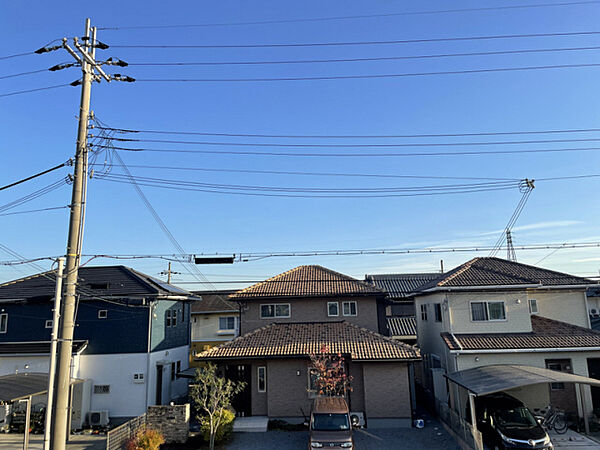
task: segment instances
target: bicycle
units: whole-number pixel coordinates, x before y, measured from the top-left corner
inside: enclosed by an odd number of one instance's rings
[[[559,434],[563,434],[567,431],[568,427],[564,412],[549,405],[546,410],[543,416],[535,416],[539,421],[541,426],[547,431],[554,429],[555,432]]]

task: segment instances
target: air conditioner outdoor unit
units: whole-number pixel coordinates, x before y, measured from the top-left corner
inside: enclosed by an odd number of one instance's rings
[[[365,427],[365,425],[364,412],[350,412],[350,417],[356,416],[360,419],[359,420],[360,427]]]
[[[109,424],[109,411],[90,411],[88,414],[88,421],[90,426],[101,426],[103,427]]]
[[[600,313],[597,308],[590,308],[589,311],[590,316],[595,317],[596,317],[600,316]]]

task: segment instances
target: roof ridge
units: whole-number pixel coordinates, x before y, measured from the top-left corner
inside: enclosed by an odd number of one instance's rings
[[[15,280],[11,280],[3,283],[0,283],[0,288],[6,286],[33,279],[38,277],[43,276],[49,273],[54,273],[57,271],[53,269],[54,270],[50,270],[27,276],[19,278]]]
[[[301,265],[283,272],[279,274],[275,275],[260,282],[254,284],[231,294],[232,297],[240,296],[242,294],[248,291],[253,288],[257,287],[272,281],[275,279],[283,276],[293,272],[299,269],[308,266],[304,265]]]
[[[381,289],[366,282],[334,270],[332,269],[327,268],[320,265],[313,265],[311,266],[306,266],[309,267],[317,267],[325,271],[326,272],[332,273],[348,280],[349,281],[355,282],[371,289],[374,288],[382,292]]]
[[[573,278],[577,278],[583,280],[589,280],[585,277],[581,277],[576,275],[572,275],[567,273],[541,267],[536,266],[529,264],[518,262],[496,257],[489,257],[480,259],[491,259],[495,260],[500,261],[505,264],[516,266],[524,266],[535,270],[549,272],[558,275],[563,276],[567,276]],[[542,280],[538,280],[539,283]]]
[[[455,270],[455,272],[443,278],[445,274],[441,275],[442,280],[435,285],[440,286],[450,281],[454,278],[463,273],[471,267],[477,260],[481,259],[480,257],[476,257],[451,270]]]

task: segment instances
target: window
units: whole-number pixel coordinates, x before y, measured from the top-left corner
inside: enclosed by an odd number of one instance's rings
[[[538,313],[538,309],[537,300],[535,299],[529,299],[529,310],[531,314],[536,314]]]
[[[2,313],[4,314],[0,314],[0,333],[6,333],[7,331],[8,314],[6,313]]]
[[[572,373],[571,366],[571,359],[565,359],[563,360],[546,360],[546,368],[548,369],[566,373]],[[565,389],[565,384],[562,382],[558,382],[554,383],[550,383],[550,387],[551,391],[561,391]]]
[[[266,367],[262,366],[261,366],[257,368],[257,378],[258,378],[257,382],[258,392],[262,393],[266,392]]]
[[[172,320],[171,317],[171,312],[172,311],[168,310],[166,312],[166,327],[171,327]]]
[[[494,301],[490,302],[471,302],[471,313],[472,321],[497,321],[506,320],[505,306],[503,301]]]
[[[337,302],[328,302],[327,305],[328,316],[339,316],[339,303]]]
[[[179,359],[176,364],[176,369],[177,373],[181,372],[181,362]]]
[[[176,377],[176,364],[177,363],[173,362],[171,364],[171,381],[174,381]]]
[[[235,330],[235,317],[219,317],[219,330]]]
[[[173,327],[177,326],[177,310],[173,310],[172,313],[172,325]]]
[[[427,321],[427,304],[422,304],[420,305],[421,319],[423,321]]]
[[[290,312],[290,304],[262,304],[260,312],[262,318],[288,318],[291,316]]]
[[[356,316],[357,314],[357,306],[355,301],[350,301],[346,302],[343,302],[343,315],[346,316]]]
[[[434,304],[435,318],[435,322],[442,322],[442,310],[441,305],[440,303],[436,303]]]
[[[317,369],[311,368],[308,371],[308,389],[309,397],[312,398],[318,396],[317,387],[317,383],[319,376]]]
[[[94,385],[94,394],[109,394],[110,392],[110,385]]]
[[[54,327],[53,326],[53,320],[46,320],[45,323],[45,327],[46,329]]]
[[[99,310],[98,313],[98,318],[101,319],[106,319],[107,317],[107,310]]]

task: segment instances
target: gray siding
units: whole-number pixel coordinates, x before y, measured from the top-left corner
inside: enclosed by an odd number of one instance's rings
[[[365,411],[368,419],[379,418],[411,418],[411,411],[410,392],[407,363],[364,363],[363,367],[365,402]]]
[[[190,307],[186,302],[161,300],[155,303],[153,307],[153,312],[151,334],[151,352],[158,351],[165,349],[188,345],[190,341]],[[177,312],[177,321],[176,325],[167,327],[167,310],[172,313]]]

